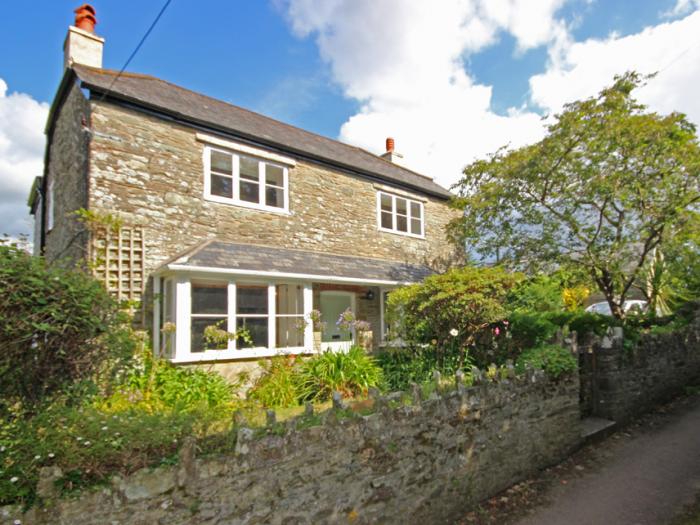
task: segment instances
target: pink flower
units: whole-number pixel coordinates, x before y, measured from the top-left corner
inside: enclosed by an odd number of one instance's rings
[[[504,326],[508,326],[509,324],[510,323],[506,320],[504,320],[503,323]]]
[[[500,330],[497,326],[495,329],[494,327],[494,331],[493,329],[495,335],[498,336],[500,334]]]

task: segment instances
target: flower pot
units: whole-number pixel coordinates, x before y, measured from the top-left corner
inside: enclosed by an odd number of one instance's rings
[[[313,350],[320,353],[321,349],[322,336],[322,332],[320,331],[314,331],[313,334]]]
[[[360,346],[367,351],[371,351],[373,348],[373,332],[370,330],[366,330],[357,332],[358,341],[359,346]]]

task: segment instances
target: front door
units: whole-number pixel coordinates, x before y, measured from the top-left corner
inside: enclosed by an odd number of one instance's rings
[[[330,350],[335,351],[348,351],[353,341],[353,335],[352,331],[346,330],[342,330],[338,327],[337,322],[342,312],[349,308],[354,312],[355,308],[355,294],[352,292],[340,291],[321,291],[320,296],[320,307],[321,317],[324,324],[321,347],[322,351]]]

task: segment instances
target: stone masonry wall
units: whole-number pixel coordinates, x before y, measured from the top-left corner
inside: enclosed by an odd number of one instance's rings
[[[121,215],[127,223],[146,227],[147,269],[151,270],[172,256],[209,238],[215,237],[222,240],[420,263],[451,253],[452,249],[446,241],[444,227],[457,213],[440,200],[416,195],[425,205],[425,240],[378,231],[376,223],[376,187],[371,181],[301,161],[289,171],[290,216],[207,201],[203,197],[203,144],[195,139],[196,130],[133,110],[106,103],[93,106],[93,140],[91,146],[91,178],[90,209]]]
[[[85,494],[78,499],[52,500],[50,480],[39,482],[50,494],[44,493],[46,505],[19,516],[14,508],[1,509],[0,524],[20,518],[23,524],[46,523],[79,525],[106,524],[241,524],[406,523],[409,519],[418,523],[451,523],[474,503],[492,495],[533,473],[566,457],[580,442],[577,375],[557,382],[547,379],[541,371],[529,371],[525,376],[445,391],[422,401],[417,389],[404,405],[400,393],[374,398],[374,414],[349,416],[341,405],[318,416],[302,416],[279,425],[270,420],[267,429],[252,430],[241,425],[237,429],[234,455],[195,459],[191,442],[182,447],[179,466],[139,471],[126,478],[115,477],[110,485]],[[317,426],[308,425],[315,417]]]
[[[60,107],[53,132],[50,138],[50,148],[48,160],[48,181],[53,181],[54,215],[54,228],[47,232],[45,254],[49,261],[62,260],[79,261],[85,257],[88,238],[83,226],[78,222],[74,212],[81,208],[86,208],[88,204],[87,172],[89,159],[89,134],[83,130],[83,120],[87,123],[90,117],[90,107],[77,85],[72,85],[64,102]],[[45,229],[48,224],[48,209],[44,220]]]
[[[618,330],[593,345],[593,355],[584,361],[583,377],[590,377],[584,384],[586,389],[582,393],[582,399],[592,406],[592,414],[622,423],[626,422],[636,415],[646,412],[655,405],[681,393],[684,387],[700,380],[700,312],[698,312],[693,323],[681,330],[670,333],[644,335],[634,347],[625,347],[622,330]]]

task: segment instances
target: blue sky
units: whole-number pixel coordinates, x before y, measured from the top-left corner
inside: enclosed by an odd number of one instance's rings
[[[613,75],[634,67],[648,73],[669,66],[642,95],[642,100],[658,111],[680,110],[700,122],[700,104],[694,94],[700,75],[700,13],[698,0],[445,0],[436,4],[419,0],[328,0],[212,1],[174,0],[128,70],[155,75],[183,86],[271,116],[306,129],[381,153],[385,136],[394,136],[408,166],[431,176],[446,186],[457,181],[462,166],[506,143],[517,146],[540,138],[544,130],[539,116],[557,111],[565,102],[593,94],[611,81]],[[0,233],[30,232],[23,201],[32,178],[41,172],[43,144],[42,129],[46,111],[62,76],[62,43],[78,2],[47,0],[33,2],[30,14],[15,5],[0,17],[0,189]],[[161,7],[164,1],[96,0],[98,35],[105,37],[104,66],[119,70]]]

